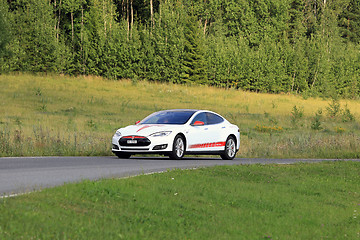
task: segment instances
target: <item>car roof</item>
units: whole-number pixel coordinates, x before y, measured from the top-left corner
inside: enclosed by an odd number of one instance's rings
[[[158,112],[160,112],[165,111],[163,112],[168,111],[192,111],[197,112],[195,111],[200,111],[202,110],[192,109],[170,109],[168,110],[162,110]]]
[[[166,110],[161,110],[156,112],[180,112],[185,111],[200,112],[211,112],[215,113],[215,112],[208,110],[201,109],[203,110],[197,109],[170,109]]]
[[[218,113],[208,110],[192,109],[169,109],[167,110],[156,111],[159,112],[191,112],[195,113],[198,112],[207,112],[214,113],[218,115],[219,115]]]

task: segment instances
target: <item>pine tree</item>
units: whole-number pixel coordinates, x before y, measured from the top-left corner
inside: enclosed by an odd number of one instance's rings
[[[5,1],[0,1],[0,57],[4,56],[6,53],[6,46],[10,40],[10,38],[8,22],[6,21],[5,14],[7,11],[7,2]]]
[[[289,13],[290,17],[289,18],[289,29],[288,27],[289,35],[289,39],[292,44],[296,43],[298,39],[305,35],[305,31],[306,31],[305,27],[303,23],[304,19],[304,1],[300,0],[293,0],[290,5]]]
[[[351,0],[346,8],[340,15],[339,18],[339,26],[341,27],[342,31],[342,37],[349,40],[350,41],[356,43],[360,43],[360,1],[358,0]]]
[[[183,62],[182,81],[186,83],[191,83],[206,84],[207,80],[205,64],[202,47],[202,43],[201,41],[202,37],[198,27],[196,18],[193,16],[189,16],[185,25],[184,36],[185,34],[184,53]]]
[[[12,58],[7,59],[8,70],[13,71],[44,72],[55,72],[59,70],[58,60],[60,55],[57,51],[56,34],[54,29],[55,23],[53,16],[53,8],[47,1],[25,0],[19,2],[12,2],[10,6],[11,14],[11,26],[10,30],[12,34],[13,40],[9,45],[9,49],[13,54]]]

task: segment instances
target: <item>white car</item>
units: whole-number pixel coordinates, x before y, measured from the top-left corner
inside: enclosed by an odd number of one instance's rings
[[[228,160],[232,160],[235,156],[240,146],[240,132],[238,127],[230,123],[220,115],[213,112],[204,110],[177,109],[175,110],[167,110],[156,112],[135,124],[117,130],[112,139],[112,152],[120,158],[128,158],[134,154],[142,154],[146,153],[167,155],[172,159],[182,159],[185,154],[200,155],[220,155],[222,159]]]

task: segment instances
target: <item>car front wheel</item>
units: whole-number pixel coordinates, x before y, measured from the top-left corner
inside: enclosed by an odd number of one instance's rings
[[[177,135],[174,140],[173,144],[173,148],[172,151],[169,156],[171,160],[172,159],[178,160],[182,159],[185,153],[185,142],[184,138],[180,135]]]
[[[234,158],[236,154],[236,143],[234,137],[230,136],[229,136],[227,140],[226,140],[224,152],[220,155],[223,160],[230,160],[234,159]]]

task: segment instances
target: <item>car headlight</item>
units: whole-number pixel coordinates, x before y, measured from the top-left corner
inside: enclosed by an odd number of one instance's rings
[[[148,136],[153,137],[159,137],[167,136],[172,133],[171,132],[171,131],[160,131],[162,132],[157,132],[150,135]]]
[[[119,137],[122,135],[120,131],[118,129],[115,134],[118,138]]]

